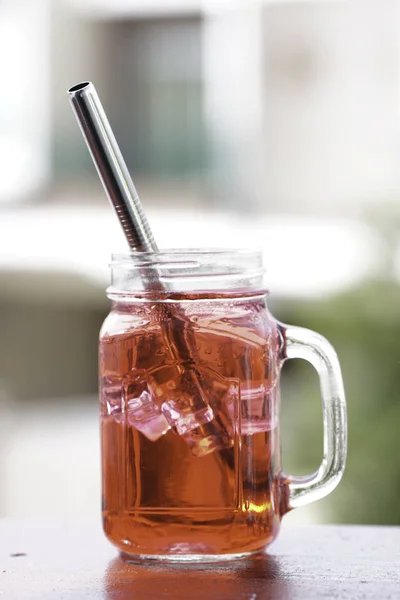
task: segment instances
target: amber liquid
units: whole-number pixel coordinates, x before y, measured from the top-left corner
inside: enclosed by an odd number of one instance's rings
[[[257,551],[273,540],[277,533],[284,505],[285,487],[281,474],[279,453],[277,384],[279,375],[279,339],[276,325],[267,312],[264,296],[217,299],[184,296],[186,301],[164,304],[141,301],[117,304],[103,326],[100,347],[100,374],[103,524],[106,535],[121,551],[131,555],[172,557],[237,554]]]

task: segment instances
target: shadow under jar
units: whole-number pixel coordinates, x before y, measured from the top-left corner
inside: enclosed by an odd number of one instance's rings
[[[242,557],[261,550],[277,536],[282,516],[290,509],[325,496],[338,484],[343,472],[346,453],[346,409],[340,369],[335,352],[325,339],[311,331],[278,323],[268,311],[261,255],[257,252],[176,250],[156,253],[134,253],[112,257],[112,286],[107,290],[113,306],[101,329],[99,357],[102,461],[102,502],[104,530],[109,540],[123,553],[141,559],[209,561]],[[304,477],[284,475],[281,467],[279,429],[279,383],[281,367],[286,358],[305,358],[319,371],[324,414],[324,454],[320,469],[314,474]]]

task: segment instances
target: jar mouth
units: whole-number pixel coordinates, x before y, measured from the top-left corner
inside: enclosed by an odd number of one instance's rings
[[[258,250],[240,249],[204,249],[190,248],[188,249],[168,249],[155,252],[132,252],[113,254],[111,263],[112,277],[112,284],[109,293],[144,291],[148,283],[156,279],[164,290],[174,291],[235,290],[261,288],[264,271],[262,252]]]

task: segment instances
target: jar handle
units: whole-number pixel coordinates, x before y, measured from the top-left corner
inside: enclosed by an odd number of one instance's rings
[[[323,457],[320,467],[315,473],[305,476],[298,476],[288,475],[287,480],[289,487],[289,509],[305,505],[322,498],[332,492],[342,478],[345,466],[347,447],[347,419],[346,404],[340,365],[335,351],[329,342],[322,336],[310,330],[299,327],[285,325],[278,323],[283,339],[283,360],[295,358],[301,358],[311,363],[319,374],[323,413]]]

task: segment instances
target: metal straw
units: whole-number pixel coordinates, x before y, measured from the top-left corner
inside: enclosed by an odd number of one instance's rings
[[[138,195],[93,83],[84,82],[71,87],[68,91],[69,99],[74,113],[108,197],[116,212],[131,249],[138,252],[159,252],[145,215]],[[165,312],[167,319],[163,319],[161,327],[162,335],[171,356],[177,361],[176,368],[178,374],[182,375],[186,372],[181,362],[193,362],[192,349],[195,345],[188,343],[191,331],[190,324],[178,308],[172,312],[168,307]],[[188,376],[192,383],[193,396],[191,403],[193,410],[204,410],[208,405],[198,378],[197,371],[191,369]],[[199,427],[204,437],[217,440],[224,446],[227,433],[224,426],[216,417],[213,421]],[[144,288],[148,290],[163,290],[156,269],[150,269],[147,274],[141,271]],[[182,323],[183,329],[177,326],[178,320]]]
[[[74,113],[108,197],[115,210],[131,249],[140,252],[157,252],[158,248],[151,231],[136,190],[95,88],[90,81],[77,84],[68,90],[69,99]]]

